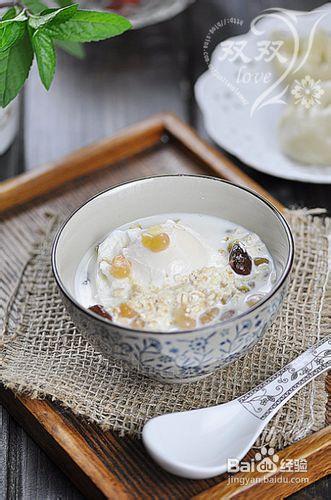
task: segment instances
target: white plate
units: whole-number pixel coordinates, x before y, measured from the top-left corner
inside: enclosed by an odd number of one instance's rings
[[[280,117],[284,110],[285,103],[273,103],[260,108],[251,115],[251,106],[255,99],[271,84],[255,83],[237,83],[238,70],[241,63],[224,60],[220,61],[220,55],[224,53],[219,44],[212,55],[210,68],[197,81],[195,87],[195,95],[202,112],[207,132],[216,143],[251,167],[268,174],[287,179],[316,183],[331,183],[331,166],[306,165],[295,162],[282,153],[278,139],[278,124]],[[321,11],[327,10],[331,15],[331,3],[326,5],[299,19],[298,26],[298,33],[303,33]],[[250,31],[243,35],[228,40],[247,42],[245,49],[245,54],[250,55],[256,54],[256,35]],[[249,62],[246,68],[252,72],[269,72],[273,74],[272,81],[277,80],[273,65],[262,60]],[[263,38],[268,39],[265,35],[283,27],[281,22],[271,18],[260,21],[265,32]],[[319,25],[330,33],[330,15],[326,15]],[[237,88],[237,93],[229,89],[224,82],[229,82]],[[248,104],[244,105],[238,96],[238,92],[247,99]]]

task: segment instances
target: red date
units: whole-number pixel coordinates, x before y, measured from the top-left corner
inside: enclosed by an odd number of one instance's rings
[[[250,275],[252,268],[252,258],[248,255],[247,251],[242,248],[240,244],[236,243],[232,247],[229,256],[229,263],[231,267],[236,274],[243,275]]]
[[[100,305],[95,305],[91,306],[87,309],[97,314],[102,317],[107,319],[112,320],[112,316],[108,313],[104,307]]]

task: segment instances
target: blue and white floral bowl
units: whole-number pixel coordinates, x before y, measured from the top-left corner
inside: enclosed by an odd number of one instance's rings
[[[118,185],[90,199],[69,218],[59,231],[54,242],[52,252],[52,264],[55,277],[67,309],[78,328],[88,337],[89,341],[105,354],[125,361],[132,367],[145,375],[164,382],[177,383],[194,381],[211,373],[218,368],[226,366],[248,352],[264,334],[276,315],[285,295],[293,257],[293,236],[283,216],[267,201],[252,191],[217,178],[189,175],[169,175],[146,178]],[[273,289],[263,300],[246,312],[226,321],[194,330],[165,333],[134,330],[117,325],[82,307],[75,298],[74,287],[77,266],[89,248],[99,242],[112,230],[125,223],[151,215],[174,212],[198,213],[218,216],[243,226],[259,235],[267,246],[275,262],[277,278]]]

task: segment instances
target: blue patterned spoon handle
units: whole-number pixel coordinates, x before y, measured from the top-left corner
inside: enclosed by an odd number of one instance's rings
[[[263,421],[269,420],[287,400],[291,398],[298,390],[321,373],[331,368],[331,335],[315,346],[310,348],[287,365],[267,380],[238,399],[244,408],[252,414]]]

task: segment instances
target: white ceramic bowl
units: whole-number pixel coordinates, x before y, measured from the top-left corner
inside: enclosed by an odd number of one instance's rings
[[[113,11],[126,17],[130,20],[134,29],[142,28],[170,19],[178,14],[196,0],[140,0],[137,5],[133,3],[132,4],[123,2],[123,7],[116,9],[112,8],[112,2],[109,0],[80,0],[81,7],[85,9]]]
[[[232,362],[244,354],[260,339],[275,316],[283,299],[293,259],[293,240],[290,229],[282,215],[268,202],[252,191],[217,178],[188,175],[168,175],[141,179],[115,186],[93,197],[72,214],[59,231],[53,243],[52,264],[55,277],[67,309],[78,328],[88,337],[89,341],[105,354],[127,361],[131,366],[148,376],[167,382],[188,382],[204,376]],[[117,325],[82,307],[75,298],[74,283],[77,266],[89,248],[104,239],[109,232],[124,224],[146,216],[172,212],[198,213],[218,216],[240,225],[258,234],[267,246],[275,262],[277,278],[273,290],[260,302],[249,310],[227,321],[190,331],[181,331],[168,333],[139,331]]]

